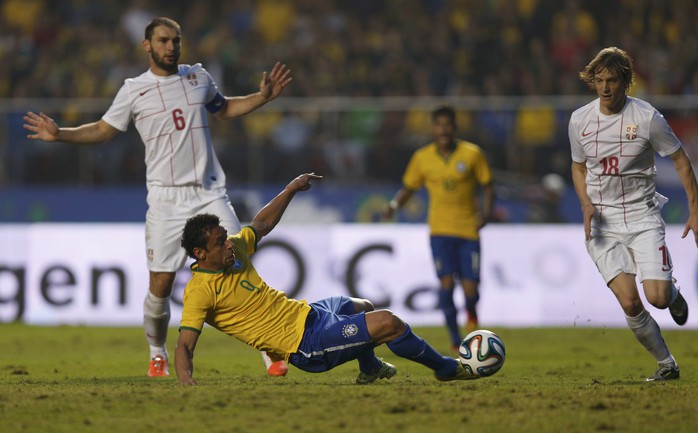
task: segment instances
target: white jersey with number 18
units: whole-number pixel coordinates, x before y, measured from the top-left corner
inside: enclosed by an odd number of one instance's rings
[[[149,70],[137,77],[126,79],[109,109],[102,119],[119,130],[125,131],[132,119],[145,146],[146,186],[166,186],[198,185],[208,189],[226,186],[226,181],[224,173],[214,152],[209,130],[208,113],[214,113],[224,107],[225,99],[219,92],[211,76],[199,63],[192,66],[180,64],[178,73],[166,77],[155,75]]]
[[[611,223],[625,223],[639,220],[648,215],[658,212],[661,207],[655,189],[655,152],[662,156],[670,155],[682,147],[680,142],[662,115],[651,104],[636,98],[628,97],[625,106],[619,113],[612,115],[602,114],[599,107],[601,101],[597,99],[573,112],[570,119],[568,131],[573,162],[586,163],[587,172],[586,177],[587,193],[595,207],[600,221]]]

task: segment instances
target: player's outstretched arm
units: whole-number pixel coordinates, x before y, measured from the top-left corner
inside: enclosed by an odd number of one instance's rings
[[[181,329],[175,352],[175,367],[177,376],[180,384],[185,385],[196,385],[197,383],[193,377],[193,355],[199,334],[189,329]]]
[[[259,88],[259,92],[244,96],[236,97],[226,97],[226,107],[215,115],[221,119],[230,119],[244,115],[256,109],[278,97],[289,83],[292,81],[291,71],[283,64],[277,62],[269,73],[263,72]]]
[[[96,144],[105,142],[114,137],[120,131],[102,120],[72,128],[60,128],[54,120],[42,112],[38,114],[29,111],[23,118],[25,123],[22,127],[32,133],[27,135],[27,138],[34,140],[36,139],[49,142],[57,141],[78,144]]]
[[[322,176],[311,173],[305,173],[297,177],[293,180],[274,198],[261,209],[253,219],[250,225],[254,228],[258,236],[257,241],[270,232],[277,225],[291,200],[298,191],[305,191],[311,188],[312,181],[321,180]]]

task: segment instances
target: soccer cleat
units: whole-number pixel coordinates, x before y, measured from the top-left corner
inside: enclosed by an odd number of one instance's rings
[[[680,373],[678,365],[674,364],[659,364],[658,370],[651,376],[646,378],[646,382],[658,381],[675,380],[680,378]]]
[[[688,316],[688,307],[687,303],[684,298],[679,291],[675,300],[669,307],[670,314],[674,321],[679,325],[683,325],[687,322]]]
[[[371,383],[377,380],[382,378],[389,379],[397,374],[397,369],[395,366],[380,359],[382,365],[377,372],[373,374],[369,374],[362,372],[360,372],[356,380],[356,384],[366,384]]]
[[[288,371],[288,367],[285,361],[281,360],[271,363],[266,371],[269,376],[281,377],[286,375]]]
[[[457,366],[456,371],[453,375],[449,376],[440,376],[436,375],[436,380],[447,382],[445,381],[464,380],[471,380],[479,378],[474,376],[464,368],[460,361],[456,360]]]
[[[168,360],[160,355],[156,355],[150,362],[148,372],[148,377],[164,377],[169,376],[169,367]]]

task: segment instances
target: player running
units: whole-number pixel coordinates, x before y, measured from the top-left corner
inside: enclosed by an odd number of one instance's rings
[[[673,319],[679,325],[685,324],[688,317],[688,306],[672,278],[673,265],[665,240],[665,225],[660,212],[667,199],[655,191],[655,153],[672,159],[688,198],[689,214],[682,237],[693,231],[698,246],[698,188],[692,166],[680,142],[662,115],[647,102],[627,95],[633,83],[633,61],[626,52],[616,47],[602,49],[578,76],[598,94],[598,98],[572,113],[568,128],[572,159],[572,179],[582,210],[587,250],[602,276],[620,304],[630,328],[638,340],[658,362],[659,368],[647,381],[679,379],[679,367],[664,341],[659,326],[644,306],[639,294],[635,277],[641,281],[646,299],[653,306],[660,309],[668,308]]]

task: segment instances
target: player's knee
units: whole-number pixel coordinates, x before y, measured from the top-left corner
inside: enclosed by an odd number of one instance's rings
[[[462,280],[461,283],[465,296],[472,298],[479,297],[479,287],[478,282],[470,280]]]
[[[439,278],[440,286],[441,290],[453,290],[455,287],[455,282],[454,278],[450,275],[444,275]]]
[[[408,326],[397,316],[388,310],[378,310],[370,313],[367,317],[367,321],[369,328],[369,332],[372,338],[379,343],[382,343],[396,339],[404,333]]]
[[[405,331],[407,327],[406,323],[400,319],[400,318],[390,311],[386,310],[385,319],[385,328],[389,333],[392,339],[396,338],[402,335]]]
[[[628,299],[626,300],[619,300],[621,306],[626,316],[630,317],[634,317],[641,313],[644,308],[640,299]]]

